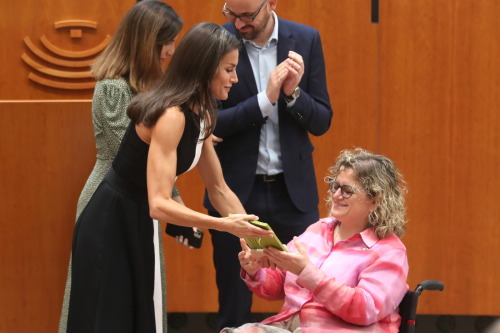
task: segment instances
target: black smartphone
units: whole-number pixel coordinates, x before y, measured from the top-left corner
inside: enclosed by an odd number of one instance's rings
[[[188,245],[196,248],[200,248],[202,243],[203,235],[204,234],[202,230],[198,228],[196,232],[194,231],[192,227],[181,226],[169,223],[167,223],[166,230],[166,234],[171,236],[175,238],[177,236],[182,236],[188,239]]]

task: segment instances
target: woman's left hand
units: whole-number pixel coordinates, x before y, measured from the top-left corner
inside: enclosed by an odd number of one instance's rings
[[[177,243],[189,249],[195,249],[195,247],[191,246],[189,243],[189,239],[181,235],[177,236],[175,236],[175,239]],[[192,227],[193,231],[194,235],[202,230],[196,227]]]
[[[274,264],[282,270],[288,271],[298,276],[302,271],[309,263],[309,258],[306,251],[298,239],[298,237],[294,237],[294,243],[299,252],[297,253],[285,252],[271,247],[264,249],[264,253],[271,263]]]
[[[184,238],[183,236],[175,236],[175,238],[176,242],[184,247],[191,249],[195,248],[191,246],[189,244],[188,238]]]

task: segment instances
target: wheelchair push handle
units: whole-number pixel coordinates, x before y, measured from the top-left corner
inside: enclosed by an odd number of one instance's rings
[[[419,295],[423,290],[437,290],[442,291],[444,288],[444,283],[440,281],[434,280],[427,280],[420,282],[415,290]]]

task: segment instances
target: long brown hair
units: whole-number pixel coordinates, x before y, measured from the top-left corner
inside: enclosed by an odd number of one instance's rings
[[[136,125],[140,123],[151,128],[168,107],[179,106],[186,115],[195,107],[198,109],[200,118],[205,122],[205,139],[210,136],[214,129],[217,113],[216,99],[212,97],[210,90],[210,84],[222,58],[230,52],[240,47],[240,43],[233,35],[217,24],[204,22],[196,25],[188,31],[179,44],[164,75],[157,86],[149,92],[136,96],[128,107],[127,114]]]
[[[182,19],[176,13],[172,7],[163,2],[154,0],[144,0],[136,4],[127,12],[107,47],[96,60],[92,66],[92,74],[96,80],[111,79],[126,77],[131,88],[134,92],[141,92],[151,89],[161,76],[162,72],[160,58],[161,47],[173,40],[179,33],[183,25]]]

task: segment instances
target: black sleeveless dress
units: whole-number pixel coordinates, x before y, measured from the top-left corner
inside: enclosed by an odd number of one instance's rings
[[[149,213],[146,176],[147,160],[149,145],[141,140],[136,132],[134,124],[130,124],[124,136],[121,146],[109,172],[99,186],[77,221],[74,232],[72,254],[72,285],[71,289],[67,332],[100,333],[126,332],[143,333],[155,332],[155,312],[153,300],[155,261],[155,251],[153,243],[153,222]],[[186,121],[185,129],[177,150],[177,175],[186,172],[196,165],[200,156],[202,144],[199,117],[192,112],[185,113]]]

